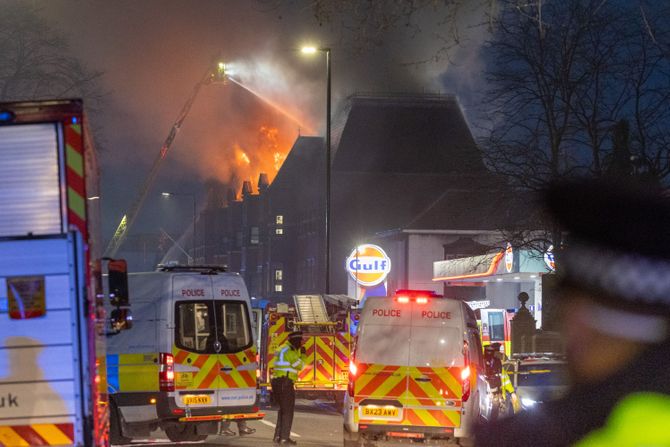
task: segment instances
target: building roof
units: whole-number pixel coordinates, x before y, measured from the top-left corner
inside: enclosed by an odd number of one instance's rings
[[[457,99],[450,95],[428,95],[410,96],[388,95],[364,95],[352,97],[350,111],[341,135],[333,163],[333,171],[359,172],[445,174],[458,172],[485,173],[486,169]]]
[[[310,137],[300,136],[296,140],[281,168],[267,190],[272,198],[282,193],[292,194],[296,201],[309,200],[312,204],[321,199],[325,190],[325,157],[324,139],[320,137]],[[317,179],[324,179],[320,184]]]

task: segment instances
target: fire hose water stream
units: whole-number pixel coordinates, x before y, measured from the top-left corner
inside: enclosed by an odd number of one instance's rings
[[[275,110],[283,115],[306,131],[306,133],[311,134],[315,133],[315,130],[301,122],[298,118],[276,103],[261,94],[253,89],[230,76],[227,76],[227,79],[244,89],[255,96],[260,100]]]

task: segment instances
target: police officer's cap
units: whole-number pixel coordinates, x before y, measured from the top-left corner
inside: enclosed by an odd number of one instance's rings
[[[289,340],[296,339],[301,339],[303,335],[304,334],[300,331],[294,331],[290,333],[289,332],[288,338]]]
[[[670,315],[670,195],[657,185],[637,183],[620,179],[616,182],[601,180],[584,180],[559,183],[554,185],[545,192],[545,200],[548,210],[568,234],[566,244],[556,253],[557,273],[562,283],[591,292],[593,297],[609,305],[640,313]]]

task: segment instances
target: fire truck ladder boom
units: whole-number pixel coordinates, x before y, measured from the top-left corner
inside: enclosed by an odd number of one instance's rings
[[[219,80],[225,81],[225,66],[220,62],[214,70],[209,66],[203,77],[196,83],[191,94],[182,108],[159,152],[152,165],[151,169],[140,190],[138,195],[127,213],[123,217],[105,251],[105,256],[114,258],[117,252],[125,240],[128,233],[133,224],[158,173],[161,165],[173,143],[185,119],[188,115],[195,100],[202,86],[213,82]]]

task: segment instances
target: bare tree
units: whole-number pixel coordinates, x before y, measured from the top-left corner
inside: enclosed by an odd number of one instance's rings
[[[624,120],[630,123],[630,152],[645,161],[646,168],[657,178],[665,178],[670,172],[668,162],[668,138],[670,134],[670,64],[648,35],[638,10],[601,0],[568,0],[560,2],[537,2],[520,5],[510,2],[495,21],[496,28],[485,49],[489,62],[487,78],[490,87],[485,100],[489,132],[482,142],[489,164],[494,171],[507,175],[515,185],[535,190],[545,187],[548,182],[565,176],[584,175],[603,176],[607,171],[606,162],[612,158],[614,129],[617,122]]]
[[[101,73],[88,70],[79,60],[69,54],[67,40],[57,32],[39,15],[39,11],[32,2],[4,0],[0,17],[0,101],[57,98],[82,97],[86,100],[89,111],[99,106],[104,95],[98,83]]]
[[[506,176],[513,186],[526,190],[539,191],[557,179],[576,176],[609,176],[641,175],[661,181],[670,174],[669,154],[670,118],[670,61],[650,34],[636,4],[603,0],[541,1],[522,3],[515,1],[504,2],[484,51],[488,66],[487,75],[488,88],[481,109],[485,112],[487,132],[480,145],[491,169]],[[670,21],[654,21],[655,36],[667,34]],[[559,230],[548,225],[539,225],[550,228],[545,238],[559,245],[561,238]]]

